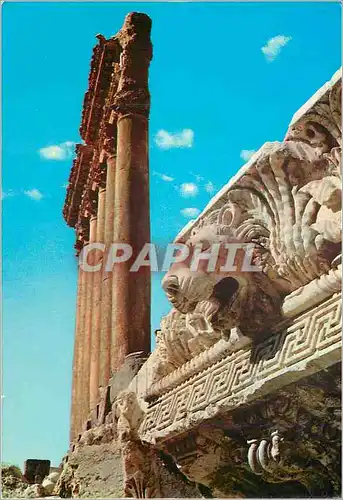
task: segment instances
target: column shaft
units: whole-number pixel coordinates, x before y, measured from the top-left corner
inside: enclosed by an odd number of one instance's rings
[[[95,263],[101,262],[101,266],[100,270],[95,272],[93,278],[93,302],[92,321],[91,344],[90,377],[90,406],[91,410],[95,408],[99,397],[99,388],[100,384],[99,379],[100,353],[101,304],[102,280],[103,254],[97,251],[95,254]],[[106,189],[100,189],[98,195],[97,227],[96,230],[96,242],[102,243],[104,242],[105,220],[105,207]]]
[[[80,369],[82,361],[81,357],[82,335],[81,327],[82,305],[84,282],[84,274],[81,268],[78,268],[78,278],[77,293],[76,310],[75,331],[74,354],[73,358],[72,381],[72,390],[71,413],[70,436],[70,441],[74,440],[79,430],[78,426],[79,424],[80,396]]]
[[[145,244],[150,242],[149,199],[148,152],[148,120],[143,116],[130,113],[119,118],[117,124],[117,160],[115,190],[115,204],[114,241],[131,245],[133,249],[133,257],[128,261],[114,265],[113,278],[113,297],[112,320],[114,336],[112,340],[112,351],[111,360],[112,370],[118,369],[128,354],[139,351],[146,353],[150,352],[150,267],[142,267],[136,272],[130,272],[131,265]]]
[[[85,272],[86,277],[85,296],[86,294],[85,303],[86,311],[85,318],[83,352],[83,364],[82,389],[82,426],[84,425],[86,420],[88,417],[90,409],[90,393],[89,389],[90,385],[90,370],[91,348],[92,309],[93,297],[92,298],[93,286],[93,282],[94,272]],[[90,233],[89,243],[93,243],[96,238],[97,217],[91,217],[90,222]],[[89,265],[93,265],[94,252],[90,252],[89,257],[87,261]]]
[[[77,372],[76,403],[76,433],[78,434],[82,431],[83,421],[83,409],[84,399],[83,395],[84,379],[84,370],[85,348],[85,337],[86,315],[87,302],[86,304],[87,294],[87,273],[79,266],[80,279],[79,296],[80,294],[79,311],[78,315],[79,319],[78,329],[79,329],[78,359],[79,359]],[[85,246],[89,243],[85,241],[84,246]]]
[[[103,266],[102,282],[101,317],[100,355],[99,378],[100,386],[104,388],[107,384],[111,375],[110,365],[111,355],[112,303],[112,272],[107,272]],[[114,211],[115,189],[115,182],[116,160],[115,156],[111,156],[107,158],[106,198],[105,205],[105,217],[104,240],[106,246],[105,255],[105,264],[106,264],[108,253],[113,242]]]

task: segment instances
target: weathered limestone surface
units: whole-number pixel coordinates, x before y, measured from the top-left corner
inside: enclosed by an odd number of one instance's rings
[[[63,470],[57,486],[57,494],[63,498],[80,497],[90,498],[93,497],[121,497],[123,488],[123,477],[121,465],[121,455],[119,446],[111,424],[104,424],[96,429],[85,431],[65,460]]]
[[[84,327],[83,331],[84,333],[82,347],[82,374],[81,393],[81,407],[82,411],[81,413],[82,423],[86,420],[90,407],[90,385],[92,338],[92,322],[94,298],[93,299],[94,283],[94,273],[85,273],[85,308]],[[90,245],[96,241],[96,231],[97,219],[93,214],[90,219],[89,240]],[[91,264],[94,257],[93,253],[88,260]]]
[[[180,498],[198,498],[202,496],[200,490],[196,485],[185,478],[168,456],[158,451],[154,452],[149,446],[142,443],[136,434],[140,421],[141,411],[137,406],[136,396],[133,392],[122,391],[112,407],[107,410],[102,421],[81,435],[78,442],[74,444],[64,460],[64,466],[55,491],[61,498],[80,497],[97,497],[110,498],[156,496]],[[148,469],[150,474],[149,478],[142,473]],[[136,468],[139,461],[141,471],[138,474]],[[153,490],[149,489],[149,484],[153,486]]]
[[[100,363],[99,386],[105,387],[111,374],[111,353],[112,331],[112,315],[113,299],[112,295],[113,279],[113,272],[107,272],[105,268],[102,269],[102,286],[101,309],[100,351]],[[106,195],[105,218],[104,240],[106,247],[105,255],[108,255],[110,246],[113,241],[114,219],[115,182],[116,160],[114,149],[115,144],[111,145],[112,151],[108,151],[107,162]]]

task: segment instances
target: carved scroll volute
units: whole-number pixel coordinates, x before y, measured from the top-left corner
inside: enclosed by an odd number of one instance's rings
[[[125,481],[124,492],[125,498],[158,498],[160,495],[159,491],[159,487],[157,478],[156,473],[154,474],[155,478],[149,477],[147,482],[147,475],[140,470],[138,470]],[[150,458],[148,455],[146,458],[147,462]]]

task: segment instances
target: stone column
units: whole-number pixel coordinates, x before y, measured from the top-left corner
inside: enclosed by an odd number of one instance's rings
[[[90,371],[91,349],[91,338],[92,318],[93,296],[93,284],[94,272],[85,272],[85,310],[86,308],[85,317],[84,333],[83,352],[83,364],[81,389],[82,397],[82,421],[81,426],[83,426],[89,414],[90,408],[90,393],[89,389],[90,385]],[[89,243],[93,243],[96,239],[97,217],[93,216],[90,219]],[[91,265],[93,264],[94,256],[94,252],[91,252],[87,261]]]
[[[84,364],[85,352],[84,348],[85,344],[85,337],[86,315],[87,305],[86,301],[87,297],[87,274],[79,265],[79,282],[77,310],[77,324],[76,326],[78,334],[77,359],[78,360],[74,375],[76,380],[75,391],[76,396],[74,401],[75,415],[74,421],[75,423],[75,431],[74,438],[82,431],[83,421],[84,416],[83,411]],[[89,219],[84,218],[83,221],[84,228],[83,229],[84,234],[88,234],[88,227],[84,227],[89,225]],[[89,243],[83,238],[83,248]]]
[[[112,314],[112,272],[106,272],[104,264],[103,268],[102,279],[101,312],[100,356],[99,359],[99,385],[104,388],[107,384],[111,374],[110,369]],[[113,153],[107,157],[106,199],[105,204],[104,237],[105,251],[104,257],[106,265],[108,252],[113,241],[115,184],[116,156]]]
[[[84,278],[85,274],[79,266],[78,271],[78,280],[77,293],[76,312],[75,335],[73,365],[72,396],[71,413],[70,436],[70,441],[73,441],[79,430],[80,393],[79,394],[80,387],[81,363],[82,362],[81,358],[82,352],[81,353],[82,339],[81,321],[82,313],[82,301],[84,294]]]
[[[102,268],[94,273],[93,282],[93,302],[92,321],[91,344],[90,378],[90,407],[92,411],[95,408],[99,397],[99,388],[100,384],[99,377],[100,355],[101,316],[101,303],[102,281]],[[100,188],[98,195],[97,225],[96,230],[96,242],[103,243],[104,241],[105,223],[105,210],[106,188]],[[95,263],[101,263],[103,266],[103,253],[96,251],[95,254]]]
[[[148,70],[152,54],[152,47],[150,39],[151,21],[145,14],[131,13],[126,18],[118,37],[122,50],[120,60],[121,73],[117,92],[112,108],[118,113],[117,130],[117,162],[115,184],[114,242],[131,244],[133,251],[133,256],[129,261],[114,265],[113,274],[112,342],[111,365],[113,371],[119,369],[128,354],[139,351],[147,354],[150,350],[150,268],[144,267],[137,272],[130,272],[131,265],[145,244],[150,242],[149,200],[148,132],[148,120],[150,105],[150,97],[148,89]]]

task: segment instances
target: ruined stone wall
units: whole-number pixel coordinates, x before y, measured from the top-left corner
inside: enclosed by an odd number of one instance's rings
[[[87,421],[84,430],[71,444],[70,450],[63,460],[63,470],[55,491],[60,496],[64,498],[78,497],[89,498],[123,498],[128,481],[123,454],[123,440],[120,433],[125,433],[120,416],[119,400],[121,395],[131,394],[131,390],[127,390],[131,383],[135,384],[136,376],[146,359],[140,352],[135,355],[128,356],[123,366],[110,380],[97,407],[97,417]],[[147,463],[154,462],[155,476],[159,478],[159,496],[163,497],[188,498],[202,497],[198,486],[188,480],[177,468],[174,463],[169,457],[158,451],[149,457],[149,447],[140,449],[141,445],[139,440],[138,451],[134,451],[133,465],[140,459]],[[139,480],[132,486],[139,489],[131,494],[140,496]],[[129,411],[133,413],[136,401]]]

